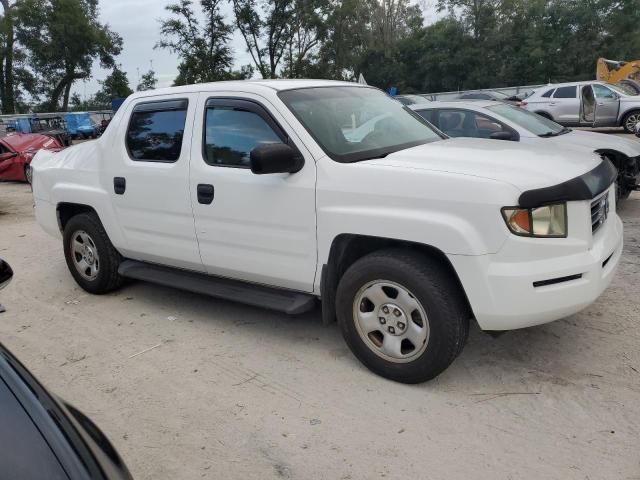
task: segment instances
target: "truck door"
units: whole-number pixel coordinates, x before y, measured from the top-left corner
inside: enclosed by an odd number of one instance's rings
[[[201,258],[208,273],[257,283],[312,292],[317,260],[315,194],[316,169],[314,160],[291,128],[267,100],[257,95],[230,93],[226,95],[201,93],[199,112],[196,116],[191,152],[191,194]],[[249,153],[257,144],[286,142],[296,148],[306,161],[299,172],[257,175],[250,170]]]
[[[620,97],[612,90],[601,84],[593,84],[592,87],[594,92],[596,103],[596,111],[595,126],[617,126],[617,122],[620,105]]]
[[[107,156],[103,169],[106,176],[103,180],[109,192],[126,244],[124,248],[120,247],[124,255],[130,258],[194,270],[203,271],[196,238],[189,187],[189,161],[193,120],[197,101],[197,93],[156,96],[138,99],[128,105],[124,117],[117,126],[117,132],[112,143],[112,153]]]

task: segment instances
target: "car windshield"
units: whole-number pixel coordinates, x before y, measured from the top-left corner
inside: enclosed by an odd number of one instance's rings
[[[495,113],[504,117],[522,127],[539,136],[555,136],[568,130],[566,128],[548,119],[519,107],[506,104],[495,104],[486,108]]]
[[[351,162],[383,157],[391,153],[444,138],[438,133],[420,116],[379,90],[373,88],[355,87],[318,87],[289,90],[278,93],[281,99],[328,155],[336,161]]]
[[[617,84],[615,85],[611,84],[607,84],[607,87],[622,95],[635,96],[639,95],[635,89],[628,85],[622,84]]]

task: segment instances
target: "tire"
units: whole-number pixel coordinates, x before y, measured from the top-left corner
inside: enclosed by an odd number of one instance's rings
[[[391,249],[372,253],[356,261],[345,273],[339,282],[336,299],[338,322],[344,338],[351,351],[371,371],[385,378],[408,384],[420,383],[434,378],[446,369],[461,352],[468,337],[470,313],[464,294],[448,268],[436,259],[406,249]]]
[[[95,294],[103,294],[113,291],[122,285],[124,279],[118,273],[118,267],[123,259],[111,243],[99,219],[95,213],[82,213],[71,218],[65,226],[63,237],[65,259],[70,272],[74,279],[85,291]],[[76,240],[77,249],[72,246]],[[84,246],[89,250],[83,250]]]
[[[24,171],[25,181],[30,185],[32,185],[32,169],[29,163],[24,166]]]
[[[624,117],[621,125],[624,129],[626,133],[634,134],[635,132],[634,128],[640,121],[640,110],[635,110],[627,113]]]

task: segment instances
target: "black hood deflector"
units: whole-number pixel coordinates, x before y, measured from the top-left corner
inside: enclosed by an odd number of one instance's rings
[[[606,190],[615,181],[618,171],[608,159],[603,159],[603,161],[594,169],[580,176],[557,185],[525,191],[519,196],[519,206],[523,208],[532,208],[548,204],[570,201],[590,200]]]

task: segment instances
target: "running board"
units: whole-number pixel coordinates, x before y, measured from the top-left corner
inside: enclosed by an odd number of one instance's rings
[[[133,279],[140,280],[219,298],[286,313],[292,315],[300,314],[312,310],[316,305],[315,297],[311,295],[288,290],[278,289],[189,271],[130,260],[125,260],[120,264],[118,272],[121,276]]]

